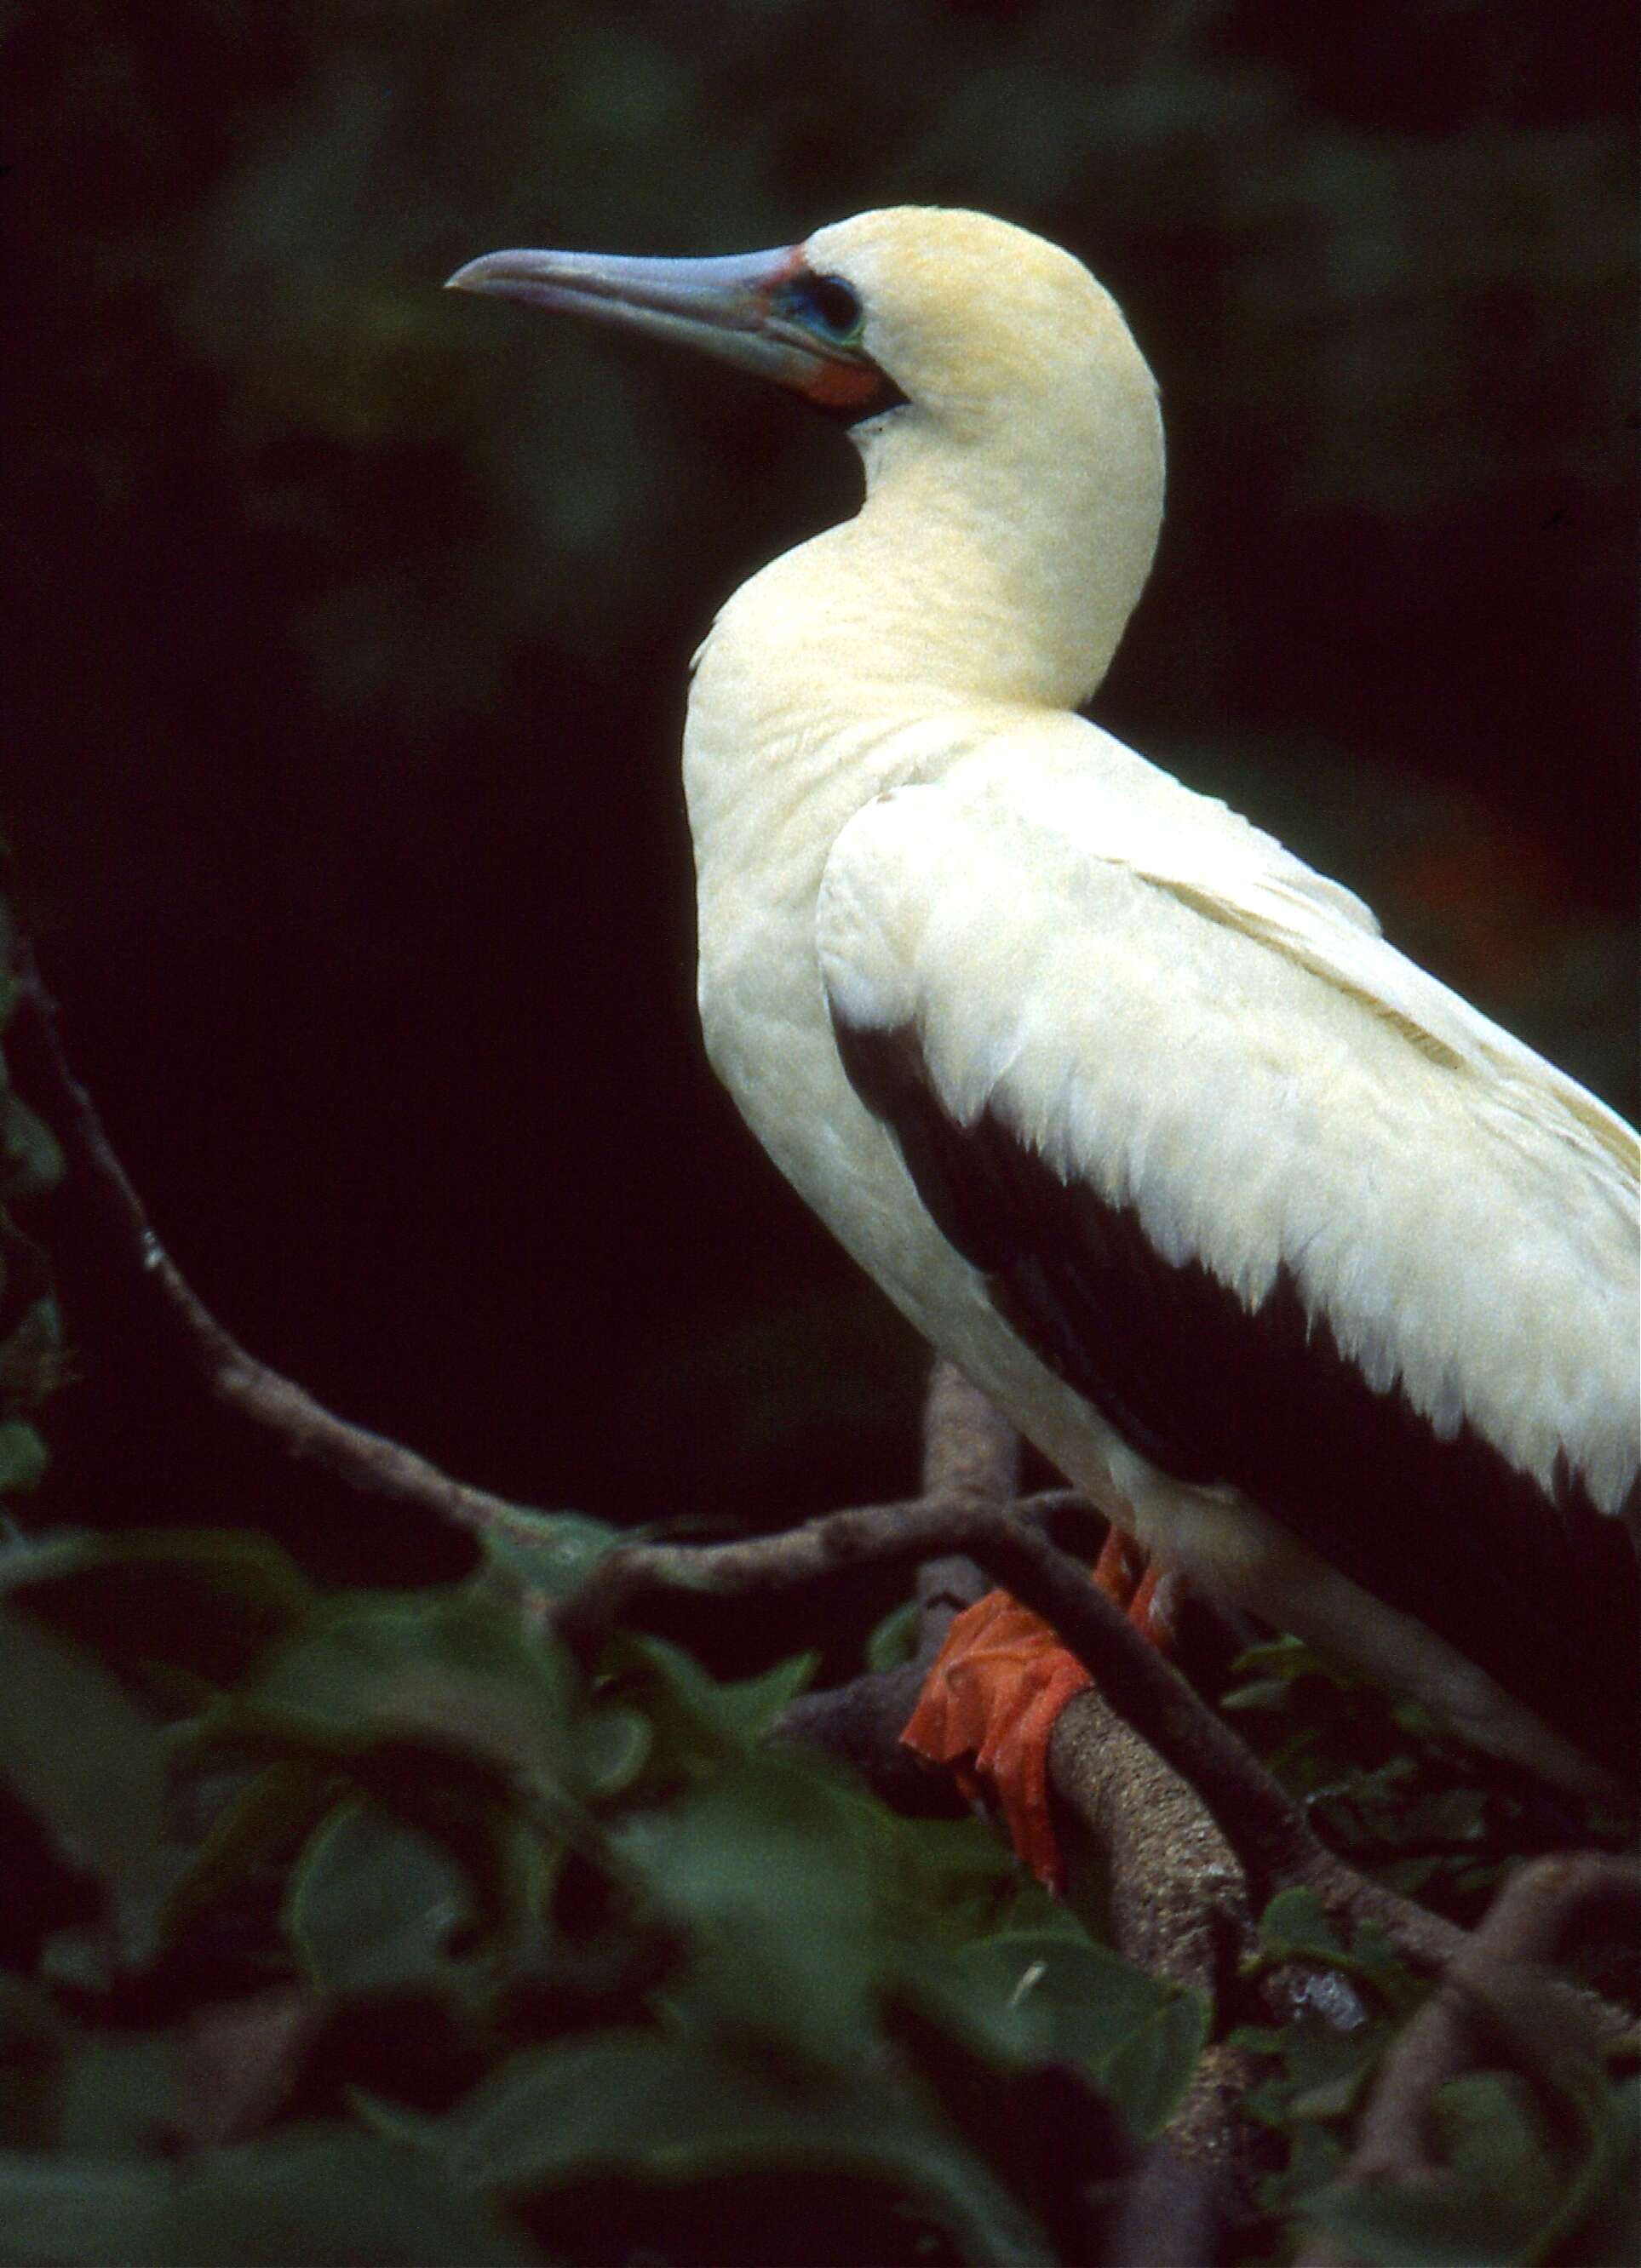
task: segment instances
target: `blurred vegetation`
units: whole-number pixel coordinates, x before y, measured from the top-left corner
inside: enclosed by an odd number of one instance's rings
[[[1632,1104],[1630,653],[1634,524],[1630,11],[1527,0],[1396,0],[1339,17],[1269,0],[932,5],[932,0],[604,0],[587,4],[56,0],[0,9],[9,340],[0,806],[23,915],[67,1004],[72,1051],[182,1263],[247,1341],[339,1406],[513,1493],[567,1495],[624,1518],[681,1509],[744,1520],[877,1491],[904,1447],[917,1353],[756,1157],[699,1062],[692,1020],[688,861],[675,757],[687,657],[721,596],[769,554],[850,504],[854,467],[836,434],[737,375],[439,291],[457,261],[507,241],[705,251],[781,242],[865,204],[911,198],[986,205],[1068,241],[1113,285],[1161,377],[1171,432],[1172,511],[1161,562],[1099,713],[1365,891],[1399,938],[1620,1102]],[[161,1517],[142,1414],[89,1380],[49,1485]]]
[[[41,1199],[58,1185],[63,1163],[55,1134],[17,1094],[0,1056],[0,1504],[34,1493],[48,1465],[46,1446],[33,1420],[37,1407],[66,1381],[62,1326],[51,1264],[30,1219]],[[0,900],[0,1032],[12,1012],[14,993],[11,963],[15,942],[6,906]]]
[[[590,1690],[548,1641],[521,1637],[515,1604],[488,1586],[318,1598],[271,1545],[200,1531],[104,1542],[63,1532],[0,1553],[0,1769],[21,1798],[24,1857],[56,1868],[74,1922],[44,1931],[12,1909],[0,2009],[10,2078],[0,2110],[0,2259],[241,2262],[624,2260],[668,2230],[665,2257],[706,2261],[847,2257],[1050,2261],[1028,2098],[1039,2065],[1064,2065],[1066,2139],[1105,2130],[1105,2096],[1136,2138],[1157,2129],[1189,2078],[1207,2014],[1194,1997],[1145,1979],[1009,1881],[996,1847],[978,1826],[908,1828],[817,1766],[754,1745],[804,1673],[800,1661],[750,1685],[721,1686],[660,1640],[621,1638]],[[1002,2122],[983,2140],[952,2119],[950,2096],[979,2091]]]

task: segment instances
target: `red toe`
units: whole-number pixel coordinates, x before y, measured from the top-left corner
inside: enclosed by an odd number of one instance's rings
[[[929,1761],[957,1766],[958,1783],[973,1793],[977,1784],[990,1791],[1004,1814],[1016,1851],[1047,1888],[1060,1889],[1064,1870],[1048,1814],[1047,1746],[1054,1724],[1067,1702],[1092,1681],[1041,1619],[998,1590],[957,1616],[901,1739]]]
[[[1097,1587],[1119,1608],[1127,1613],[1142,1584],[1148,1568],[1144,1552],[1136,1541],[1114,1524],[1108,1528],[1105,1539],[1093,1568],[1092,1579]]]

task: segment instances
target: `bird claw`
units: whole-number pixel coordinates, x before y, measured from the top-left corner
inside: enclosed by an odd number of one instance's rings
[[[1002,1810],[1016,1852],[1046,1887],[1057,1893],[1063,1888],[1064,1868],[1048,1810],[1047,1749],[1053,1727],[1068,1701],[1093,1683],[1085,1668],[1065,1649],[1048,1625],[1002,1591],[992,1592],[957,1617],[925,1683],[916,1709],[900,1737],[903,1743],[930,1762],[951,1766],[965,1794],[987,1793]]]

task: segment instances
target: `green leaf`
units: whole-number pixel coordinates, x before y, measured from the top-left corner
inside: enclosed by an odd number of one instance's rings
[[[510,1777],[517,1773],[543,1789],[562,1789],[573,1758],[568,1725],[573,1681],[567,1660],[552,1640],[523,1632],[514,1609],[469,1590],[405,1594],[359,1594],[326,1604],[270,1665],[249,1697],[257,1707],[322,1742],[359,1745],[385,1735],[419,1738],[468,1753]]]
[[[626,2170],[685,2179],[737,2164],[757,2165],[789,2146],[789,2117],[766,2082],[676,2042],[632,2029],[612,2028],[515,2056],[444,2123],[440,2139],[454,2176],[463,2185],[519,2193],[602,2172]]]
[[[318,1991],[336,1995],[425,1985],[446,1973],[449,1940],[473,1921],[473,1906],[464,1878],[442,1850],[410,1828],[357,1800],[343,1804],[311,1840],[291,1879],[286,1902],[286,1924],[304,1969]]]
[[[1281,1959],[1296,1958],[1345,1966],[1349,1957],[1318,1895],[1308,1888],[1294,1888],[1278,1893],[1268,1904],[1260,1921],[1260,1943],[1270,1955]]]
[[[1383,1928],[1371,1919],[1359,1923],[1349,1948],[1344,1947],[1315,1891],[1300,1887],[1279,1893],[1266,1908],[1260,1926],[1262,1961],[1297,1960],[1337,1970],[1355,1982],[1371,1985],[1386,2008],[1395,2014],[1409,2014],[1425,1997],[1429,1987],[1399,1961]],[[1350,1989],[1335,1979],[1335,1991],[1343,1997]]]
[[[526,2268],[541,2257],[492,2207],[453,2185],[438,2162],[425,2154],[340,2127],[318,2127],[213,2154],[171,2189],[155,2218],[152,2251],[143,2257],[159,2268]],[[91,2257],[130,2258],[131,2253],[117,2251]]]
[[[520,1506],[487,1522],[479,1538],[486,1562],[521,1587],[554,1602],[573,1595],[606,1552],[633,1538],[632,1533],[580,1513],[539,1513]]]
[[[112,2034],[87,2038],[66,2060],[62,2077],[57,2142],[67,2153],[124,2157],[152,2154],[174,2138],[174,2124],[183,2079],[182,2054],[176,2040],[166,2033]]]
[[[920,1624],[920,1609],[916,1599],[906,1601],[880,1621],[869,1638],[866,1648],[867,1668],[880,1674],[902,1666],[914,1658]]]
[[[1303,2216],[1345,2239],[1352,2256],[1373,2268],[1489,2268],[1489,2264],[1528,2263],[1541,2257],[1537,2241],[1554,2216],[1563,2183],[1539,2135],[1524,2085],[1512,2074],[1472,2072],[1440,2088],[1431,2103],[1437,2128],[1446,2146],[1450,2163],[1440,2175],[1419,2181],[1335,2183],[1304,2199]]]
[[[1273,2058],[1278,2070],[1245,2091],[1243,2113],[1285,2135],[1290,2146],[1286,2167],[1260,2183],[1260,2200],[1269,2211],[1287,2210],[1334,2179],[1344,2154],[1346,2125],[1395,2029],[1388,2021],[1359,2021],[1345,2029],[1309,2012],[1282,2029],[1245,2026],[1231,2031],[1227,2044],[1255,2057]]]
[[[693,1772],[756,1749],[813,1675],[817,1656],[809,1653],[782,1661],[761,1675],[740,1681],[714,1680],[685,1650],[647,1633],[620,1632],[606,1651],[605,1661],[617,1691],[649,1716],[655,1727],[657,1759],[673,1770]]]
[[[873,1801],[866,1815],[878,1852],[878,1893],[900,1932],[908,1939],[954,1947],[1007,1930],[1039,1930],[1083,1940],[1086,1934],[1073,1915],[1020,1867],[1008,1845],[972,1816],[952,1820],[906,1818]]]
[[[611,2029],[517,2056],[444,2123],[449,2164],[459,2183],[515,2194],[543,2190],[602,2174],[684,2183],[735,2173],[802,2169],[890,2180],[944,2222],[967,2260],[1001,2268],[1033,2268],[1053,2259],[1041,2232],[989,2172],[905,2094],[867,2078],[847,2088],[795,2088],[769,2069],[639,2030]]]
[[[581,1716],[575,1731],[582,1786],[590,1800],[606,1800],[625,1791],[640,1776],[654,1746],[651,1720],[635,1710],[618,1705],[591,1708]]]
[[[1612,2084],[1598,2073],[1599,2109],[1593,2120],[1592,2146],[1563,2210],[1564,2220],[1553,2229],[1543,2257],[1627,2261],[1641,2257],[1641,2075],[1632,2074]]]
[[[1019,2063],[1067,2062],[1076,2065],[1110,2099],[1136,2137],[1147,2140],[1161,2131],[1184,2095],[1207,2037],[1211,2010],[1205,1996],[1148,1975],[1105,1947],[1059,1933],[1024,1932],[976,1940],[956,1955],[956,1970],[964,2012],[997,2051]]]
[[[26,1803],[50,1825],[70,1858],[114,1878],[152,1864],[160,1845],[167,1763],[165,1738],[100,1666],[74,1653],[14,1611],[0,1609],[0,1769]]]
[[[0,1494],[33,1492],[43,1477],[48,1462],[48,1453],[36,1428],[22,1420],[0,1421]]]
[[[1289,1680],[1271,1677],[1252,1681],[1224,1694],[1218,1704],[1222,1710],[1233,1712],[1277,1709],[1285,1706],[1291,1690]]]
[[[697,1952],[689,2004],[706,2019],[780,2036],[783,2048],[833,2066],[851,2066],[877,2021],[874,1994],[889,1949],[870,1891],[867,1859],[849,1798],[808,1761],[756,1756],[667,1808],[633,1819],[617,1832],[617,1846],[647,1882],[659,1906],[689,1930]]]
[[[78,2262],[146,2263],[157,2260],[152,2235],[170,2183],[166,2169],[158,2162],[121,2163],[98,2157],[0,2152],[0,2262],[6,2268],[61,2268],[61,2264]]]
[[[1462,2074],[1438,2089],[1431,2103],[1432,2118],[1455,2177],[1494,2197],[1501,2222],[1530,2230],[1553,2211],[1560,2185],[1555,2162],[1541,2139],[1526,2083],[1515,2074],[1482,2071]]]
[[[0,1398],[20,1412],[46,1399],[68,1376],[62,1317],[56,1298],[49,1289],[44,1289],[28,1301],[0,1341]],[[47,1273],[44,1256],[26,1248],[36,1281]],[[4,1212],[0,1211],[0,1251],[4,1251],[6,1226]],[[0,1265],[0,1279],[8,1272]]]
[[[192,1915],[242,1883],[255,1870],[301,1841],[335,1805],[336,1775],[300,1758],[278,1760],[253,1773],[218,1809],[207,1833],[167,1893],[161,1934],[169,1935]]]
[[[26,1589],[30,1610],[119,1670],[175,1690],[177,1670],[212,1689],[235,1685],[314,1609],[314,1589],[277,1543],[262,1535],[240,1530],[164,1529],[114,1535],[68,1533],[15,1546],[0,1555],[0,1589],[15,1595]],[[157,1663],[168,1674],[157,1681],[149,1674]]]
[[[1310,2198],[1336,2181],[1348,2158],[1348,2132],[1342,2126],[1306,2119],[1290,2128],[1288,2164],[1279,2172],[1265,2176],[1257,2186],[1256,2196],[1263,2210],[1273,2214],[1286,2214],[1305,2207]]]
[[[1253,2055],[1276,2057],[1283,2066],[1282,2076],[1249,2090],[1245,2101],[1249,2112],[1268,2124],[1287,2125],[1300,2120],[1342,2116],[1349,2110],[1392,2034],[1392,2027],[1381,2022],[1362,2022],[1345,2029],[1308,2013],[1282,2029],[1238,2027],[1229,2035],[1231,2043]]]
[[[1255,1671],[1285,1687],[1304,1676],[1319,1675],[1333,1680],[1340,1675],[1303,1640],[1283,1633],[1244,1650],[1231,1665],[1233,1675]]]
[[[0,1199],[9,1204],[33,1197],[55,1188],[63,1177],[63,1153],[54,1132],[14,1093],[7,1092],[0,1099]],[[4,1067],[0,1065],[0,1080],[4,1080]]]
[[[201,1723],[199,1744],[225,1755],[329,1770],[353,1783],[356,1792],[450,1854],[468,1881],[480,1932],[509,1931],[534,1911],[543,1837],[588,1850],[602,1832],[582,1800],[583,1753],[577,1741],[575,1673],[559,1646],[523,1629],[516,1603],[465,1585],[454,1592],[346,1595],[320,1609],[246,1696],[229,1697]]]

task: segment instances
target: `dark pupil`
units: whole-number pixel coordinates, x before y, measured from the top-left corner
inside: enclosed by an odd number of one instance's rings
[[[839,278],[823,276],[807,279],[805,295],[809,307],[827,328],[837,334],[846,334],[854,328],[860,319],[860,304],[853,290]]]

